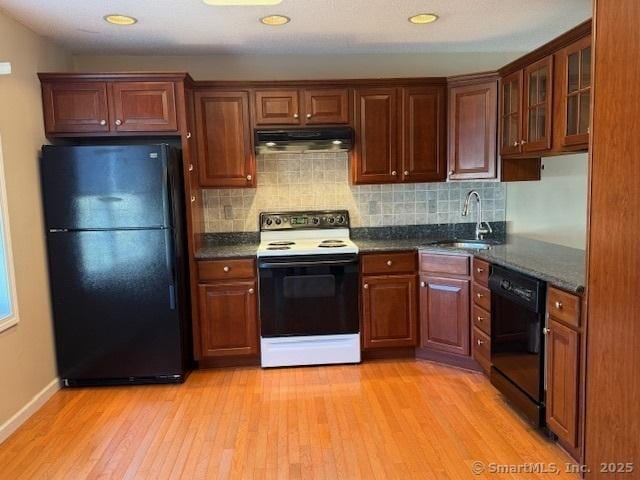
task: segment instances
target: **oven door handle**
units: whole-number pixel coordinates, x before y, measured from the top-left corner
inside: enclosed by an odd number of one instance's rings
[[[271,262],[265,261],[259,263],[259,268],[279,268],[302,267],[324,266],[328,265],[330,266],[353,265],[357,265],[357,260],[345,259],[346,260],[309,261],[295,262],[297,261],[285,262]]]

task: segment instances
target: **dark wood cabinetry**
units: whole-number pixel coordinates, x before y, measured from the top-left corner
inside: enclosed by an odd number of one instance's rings
[[[256,185],[255,161],[250,123],[249,102],[249,93],[245,91],[196,91],[195,99],[196,135],[198,147],[198,160],[197,164],[199,185],[203,187],[250,187]]]
[[[511,154],[516,154],[521,152],[522,142],[522,111],[523,73],[521,69],[501,79],[501,108],[500,119],[501,131],[500,152],[503,156]]]
[[[583,38],[566,48],[557,55],[559,64],[557,74],[560,80],[560,89],[559,96],[561,100],[559,107],[560,113],[560,141],[562,146],[571,149],[587,149],[589,140],[590,123],[591,77],[591,35]]]
[[[339,124],[346,124],[350,122],[349,113],[349,92],[346,88],[342,89],[336,89],[329,88],[325,89],[308,89],[303,91],[304,103],[304,120],[306,125]]]
[[[527,153],[548,151],[551,147],[552,133],[551,129],[552,121],[553,56],[551,55],[526,67],[523,74],[524,84],[525,103],[523,113],[522,140],[521,138],[522,152]]]
[[[497,97],[498,79],[496,75],[485,79],[482,75],[478,80],[472,80],[458,79],[450,84],[448,94],[449,99],[448,104],[449,111],[448,122],[448,176],[450,180],[495,179],[498,173],[497,168]]]
[[[489,374],[491,366],[491,294],[489,288],[488,282],[491,271],[491,265],[487,262],[478,258],[473,258],[472,276],[473,280],[472,289],[472,312],[471,317],[473,326],[472,331],[472,355],[474,359],[481,367],[485,373]]]
[[[255,125],[301,125],[299,101],[299,94],[298,90],[257,90],[255,93]]]
[[[165,135],[179,132],[178,101],[184,102],[183,84],[186,76],[156,74],[127,76],[126,74],[101,76],[80,74],[40,74],[42,85],[45,131],[48,136],[56,137],[122,135]]]
[[[260,126],[270,126],[331,125],[350,123],[349,108],[349,90],[345,88],[315,88],[311,89],[255,90],[255,125]]]

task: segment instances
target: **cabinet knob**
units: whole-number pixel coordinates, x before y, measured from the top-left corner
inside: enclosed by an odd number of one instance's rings
[[[391,173],[392,176],[396,176],[397,174],[397,173],[394,169]]]
[[[191,132],[187,132],[186,137],[188,139],[190,139],[192,136]]]
[[[479,298],[483,298],[484,295],[482,293],[478,293],[476,294],[477,298],[481,299]]]
[[[521,146],[526,144],[528,142],[525,140],[521,140],[520,143]]]
[[[299,114],[298,113],[294,113],[293,116],[293,118],[297,119],[299,118]]]
[[[196,197],[195,196],[191,196],[190,201],[191,199],[191,203],[194,203],[196,201]]]
[[[479,339],[477,339],[477,344],[478,346],[482,346],[485,342],[483,340]]]
[[[195,170],[194,169],[194,168],[193,164],[189,164],[188,170],[191,171]]]
[[[118,118],[115,122],[115,125],[118,126],[122,125],[122,121],[119,119]]]
[[[306,118],[308,119],[312,118],[312,114],[311,113],[307,113],[309,114],[306,114]]]
[[[426,286],[426,282],[422,281],[421,283],[420,281],[420,287],[425,288]]]
[[[388,260],[386,263],[387,266],[391,267],[393,264],[392,260]]]
[[[449,172],[449,176],[453,176],[455,173],[455,171],[454,170],[450,170]]]
[[[483,322],[484,320],[485,319],[481,316],[477,316],[477,321],[479,322]]]
[[[250,288],[248,291],[249,294],[254,294],[254,288]]]
[[[252,176],[251,174],[250,174],[246,176],[247,181],[251,181],[253,177]]]
[[[544,329],[543,327],[543,334],[546,335],[550,335],[551,333],[551,329],[545,327]]]
[[[559,301],[556,301],[555,304],[556,309],[561,310],[563,307],[563,303]]]
[[[228,272],[230,271],[230,267],[228,266],[224,266],[223,269],[224,272]]]
[[[365,283],[363,286],[364,289],[368,289],[369,287],[369,285]]]
[[[518,147],[520,144],[520,142],[516,141],[515,141],[512,146],[514,147]]]
[[[105,126],[107,123],[107,121],[103,119],[104,120],[102,120],[99,122],[101,126]]]
[[[403,172],[404,176],[409,176],[409,171],[406,170]]]
[[[477,267],[476,269],[477,273],[481,273],[484,272],[484,269],[480,267]]]

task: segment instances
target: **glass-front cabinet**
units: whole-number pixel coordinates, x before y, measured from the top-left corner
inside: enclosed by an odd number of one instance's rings
[[[501,118],[501,138],[500,155],[506,155],[521,153],[522,143],[521,124],[522,102],[522,95],[523,73],[521,69],[501,79],[501,108],[500,112]]]
[[[526,103],[524,111],[523,124],[523,134],[522,152],[541,152],[551,148],[552,132],[551,128],[552,112],[552,80],[553,56],[549,56],[524,68],[524,87]]]
[[[589,144],[591,87],[591,37],[589,36],[573,44],[565,50],[564,75],[565,100],[564,111],[566,118],[563,135],[563,146],[569,147]]]

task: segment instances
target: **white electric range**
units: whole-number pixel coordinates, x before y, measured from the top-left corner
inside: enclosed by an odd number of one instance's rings
[[[261,363],[263,367],[270,367],[360,362],[360,343],[358,297],[358,246],[349,239],[349,215],[347,211],[321,211],[262,213],[260,217],[261,242],[258,250],[261,332]]]

